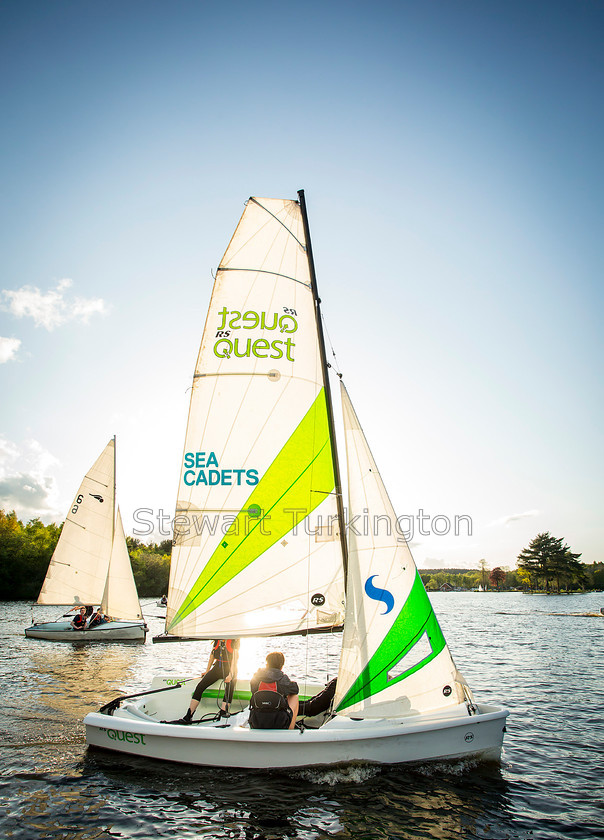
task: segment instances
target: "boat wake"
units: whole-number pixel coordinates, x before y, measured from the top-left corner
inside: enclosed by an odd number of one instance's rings
[[[409,769],[417,773],[422,776],[429,777],[436,776],[440,778],[444,776],[453,776],[460,777],[472,771],[481,764],[479,760],[474,758],[461,759],[461,760],[424,763],[415,765]]]
[[[361,784],[382,772],[382,768],[375,765],[349,765],[337,768],[322,769],[318,768],[303,770],[293,773],[292,776],[313,784],[335,786],[341,784]]]

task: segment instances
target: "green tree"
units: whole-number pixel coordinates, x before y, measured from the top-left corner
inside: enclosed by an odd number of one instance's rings
[[[555,538],[548,531],[537,535],[530,543],[528,547],[523,549],[518,556],[518,569],[528,578],[530,589],[534,588],[542,579],[548,592],[551,588],[550,584],[555,580],[558,593],[561,588],[561,583],[566,584],[567,591],[571,584],[582,584],[586,579],[584,564],[579,562],[580,554],[576,554],[571,551],[568,545],[563,544],[563,538]]]
[[[598,590],[604,590],[604,563],[598,562],[593,562],[590,566],[586,566],[587,578],[590,588]]]
[[[47,527],[37,518],[31,520],[25,525],[18,519],[14,511],[7,513],[0,509],[0,598],[15,600],[20,599],[33,599],[37,598],[51,558],[60,534],[61,528],[53,523]]]
[[[131,555],[131,563],[139,597],[157,597],[168,592],[170,562],[170,556],[166,554],[160,554],[145,545],[135,550]]]
[[[8,512],[0,509],[0,600],[37,599],[50,561],[63,527],[55,524],[44,525],[39,518],[32,519],[25,525],[18,519],[14,511]],[[171,544],[169,540],[147,546],[136,538],[126,537],[137,588],[140,597],[154,597],[166,593],[168,588]]]
[[[506,567],[501,567],[505,573],[505,582],[503,588],[508,589],[518,589],[521,585],[520,575],[518,569],[510,570]]]

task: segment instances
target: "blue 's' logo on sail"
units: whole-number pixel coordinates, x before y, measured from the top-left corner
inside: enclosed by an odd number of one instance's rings
[[[381,615],[386,615],[394,608],[394,598],[391,592],[385,589],[379,588],[373,585],[372,581],[378,575],[372,575],[365,581],[365,591],[369,598],[378,601],[382,601],[386,606],[386,610]]]

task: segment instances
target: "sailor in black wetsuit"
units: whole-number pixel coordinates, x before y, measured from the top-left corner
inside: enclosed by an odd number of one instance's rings
[[[188,709],[183,718],[172,721],[161,721],[176,724],[190,724],[194,713],[198,706],[204,691],[211,685],[220,680],[225,680],[225,691],[220,712],[221,716],[226,713],[232,700],[236,682],[237,664],[240,644],[238,639],[227,639],[225,640],[215,640],[210,655],[207,668],[195,689]]]

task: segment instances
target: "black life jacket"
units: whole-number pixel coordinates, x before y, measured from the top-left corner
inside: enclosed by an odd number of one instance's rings
[[[253,729],[288,729],[292,718],[292,711],[285,697],[278,692],[276,682],[269,683],[261,681],[257,691],[253,693],[250,702],[249,726]]]

